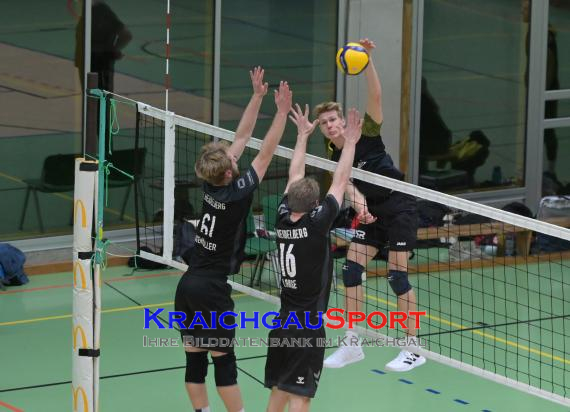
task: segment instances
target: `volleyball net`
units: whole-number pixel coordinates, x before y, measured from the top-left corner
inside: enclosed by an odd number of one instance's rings
[[[409,279],[416,293],[418,310],[425,312],[418,335],[425,345],[419,352],[431,359],[562,404],[570,405],[570,337],[566,329],[570,312],[570,229],[570,219],[563,214],[540,212],[537,219],[498,209],[353,168],[352,177],[382,187],[414,196],[418,203],[417,244],[408,261]],[[194,165],[202,145],[216,139],[231,142],[235,133],[136,102],[136,131],[129,134],[128,143],[138,158],[135,191],[135,215],[139,257],[185,271],[184,257],[193,240],[192,228],[199,217],[203,194],[202,184],[195,175]],[[229,278],[233,288],[273,303],[277,303],[281,281],[281,265],[274,238],[276,209],[286,184],[292,149],[278,145],[269,170],[255,195],[247,227],[246,259],[239,273]],[[366,314],[378,311],[386,313],[397,309],[397,300],[386,279],[388,250],[386,245],[370,262],[363,273],[363,307]],[[343,308],[345,290],[342,284],[342,271],[347,245],[355,232],[349,208],[332,233],[335,261],[335,281],[329,306]],[[336,163],[317,156],[306,155],[306,175],[314,177],[321,184],[321,193],[325,193]],[[375,328],[376,324],[362,324],[361,334],[385,339],[404,337],[402,329]],[[252,137],[239,162],[241,170],[249,166],[261,147],[261,140]],[[551,206],[548,210],[564,210],[563,205]]]

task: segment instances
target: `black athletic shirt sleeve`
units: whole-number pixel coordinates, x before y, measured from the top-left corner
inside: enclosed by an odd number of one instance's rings
[[[340,209],[339,205],[335,197],[331,194],[327,194],[327,195],[320,205],[313,209],[310,214],[310,218],[312,223],[314,227],[322,232],[328,233],[331,229],[332,225],[338,214]]]
[[[239,177],[232,182],[233,189],[235,198],[229,200],[232,201],[239,200],[249,195],[256,189],[259,184],[259,179],[252,165],[246,171],[243,176]]]
[[[279,204],[277,211],[276,223],[278,223],[282,220],[288,217],[290,213],[290,209],[288,203],[288,195],[286,194],[285,193],[282,199]]]
[[[206,183],[204,183],[204,191],[212,193],[217,201],[227,203],[239,201],[247,197],[258,187],[259,181],[258,177],[253,167],[251,165],[244,173],[234,180],[227,186],[217,188]]]

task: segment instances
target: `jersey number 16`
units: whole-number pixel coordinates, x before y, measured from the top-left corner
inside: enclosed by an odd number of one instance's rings
[[[283,243],[280,243],[279,260],[282,274],[286,275],[289,277],[296,277],[296,264],[295,257],[292,252],[294,244],[289,244],[287,250],[285,250],[287,244]]]

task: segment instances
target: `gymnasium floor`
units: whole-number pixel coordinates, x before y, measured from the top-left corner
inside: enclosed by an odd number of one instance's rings
[[[190,405],[183,386],[184,362],[181,348],[143,348],[143,336],[177,338],[177,332],[168,330],[143,330],[143,307],[172,309],[173,294],[181,273],[171,270],[132,273],[129,267],[112,267],[104,272],[101,343],[101,411],[119,411],[190,410]],[[56,411],[69,410],[71,406],[71,273],[32,276],[28,285],[0,292],[0,411]],[[565,407],[432,361],[408,373],[390,373],[383,370],[385,363],[394,357],[398,350],[394,348],[365,348],[366,360],[342,369],[324,371],[316,398],[311,406],[314,411],[369,410],[428,411],[563,411]],[[247,411],[264,411],[269,392],[262,387],[266,349],[262,347],[242,347],[237,350],[240,381]],[[273,310],[272,305],[235,292],[236,310]],[[212,411],[221,411],[223,407],[215,392],[211,368],[207,379]],[[237,331],[239,337],[250,336],[265,337],[267,330]],[[411,280],[417,286],[426,279],[415,277]]]

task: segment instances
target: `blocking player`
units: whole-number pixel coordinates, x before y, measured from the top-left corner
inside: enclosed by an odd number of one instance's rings
[[[415,245],[417,236],[417,210],[415,197],[387,189],[356,179],[347,186],[346,195],[352,206],[358,213],[360,223],[350,244],[343,270],[343,282],[346,289],[345,306],[347,311],[361,311],[363,298],[362,285],[362,274],[368,264],[388,242],[388,262],[389,266],[388,281],[397,298],[398,311],[416,311],[416,297],[408,278],[408,258]],[[381,83],[371,58],[365,73],[367,81],[367,104],[362,133],[362,137],[357,145],[354,161],[354,167],[403,181],[404,175],[394,165],[391,158],[386,152],[380,133],[383,117]],[[344,122],[340,105],[334,101],[317,105],[315,112],[321,131],[329,141],[329,146],[332,160],[338,160],[343,152],[346,144],[346,137],[343,130]],[[354,329],[347,329],[347,345],[342,346],[325,360],[324,367],[339,368],[363,359],[364,354],[358,340],[358,336]],[[426,359],[414,352],[415,339],[408,339],[410,345],[385,366],[388,371],[407,371],[424,363]],[[408,316],[406,335],[414,337],[416,333],[414,316]],[[359,42],[370,54],[375,47],[374,42],[368,39],[364,39]]]
[[[231,297],[231,287],[227,282],[227,277],[238,272],[244,256],[246,220],[252,201],[254,191],[264,177],[274,152],[283,134],[292,100],[292,95],[287,83],[282,81],[274,96],[277,111],[259,152],[245,173],[239,174],[237,163],[252,133],[263,97],[267,92],[268,84],[263,82],[264,71],[259,67],[250,73],[253,87],[253,95],[242,117],[233,142],[230,146],[220,143],[210,143],[203,146],[195,167],[197,176],[204,180],[203,188],[204,192],[201,218],[198,223],[195,249],[190,258],[188,271],[181,278],[176,291],[175,310],[186,313],[184,325],[188,327],[196,312],[200,310],[209,325],[210,312],[217,311],[216,325],[220,325],[219,318],[222,313],[234,310],[234,303]],[[216,387],[228,411],[232,412],[243,411],[243,402],[237,382],[237,365],[233,347],[213,346],[210,342],[224,338],[231,340],[235,337],[235,329],[230,330],[222,328],[209,329],[197,327],[193,329],[181,329],[182,338],[185,342],[186,366],[185,382],[187,391],[195,411],[210,412],[205,382],[208,368],[208,351],[212,357]],[[225,323],[232,324],[235,320],[226,316]]]
[[[325,328],[311,329],[307,328],[305,313],[310,312],[309,325],[318,325],[318,312],[327,310],[333,270],[329,233],[339,210],[351,170],[356,144],[361,135],[362,122],[357,111],[353,109],[348,113],[343,152],[340,157],[331,186],[324,200],[319,204],[319,185],[314,179],[305,178],[305,156],[308,138],[318,122],[310,122],[308,105],[303,112],[297,104],[296,110],[292,110],[291,120],[297,125],[298,131],[297,141],[289,170],[289,177],[284,196],[279,206],[276,228],[276,235],[281,271],[281,307],[279,317],[282,326],[269,332],[269,339],[282,339],[301,338],[305,342],[311,342],[311,348],[279,346],[269,346],[265,370],[265,386],[272,389],[267,410],[271,412],[283,411],[288,403],[290,412],[308,411],[311,399],[315,396],[322,368],[325,348],[317,344],[318,338],[325,338]],[[303,327],[299,329],[293,326],[285,328],[283,324],[290,312],[295,312]]]

